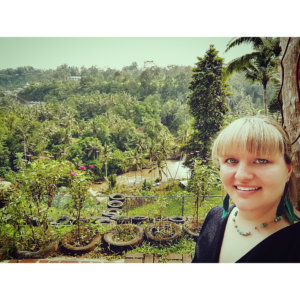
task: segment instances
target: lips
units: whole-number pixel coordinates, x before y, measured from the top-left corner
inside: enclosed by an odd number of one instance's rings
[[[256,191],[261,189],[261,187],[248,187],[236,186],[237,185],[233,186],[236,187],[234,188],[240,191]]]

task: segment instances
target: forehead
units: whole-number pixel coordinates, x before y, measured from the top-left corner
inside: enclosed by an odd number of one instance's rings
[[[246,143],[246,144],[235,142],[229,142],[218,149],[218,156],[221,156],[233,154],[245,155],[245,154],[257,156],[258,155],[273,156],[278,154],[282,154],[278,146],[276,148],[274,144],[266,145],[263,146],[259,144],[255,143]]]
[[[234,152],[243,153],[249,152],[258,155],[258,154],[271,155],[277,152],[283,154],[284,150],[284,145],[282,136],[278,130],[271,125],[252,122],[244,123],[239,122],[235,122],[221,132],[215,142],[214,149],[216,155],[218,156],[223,155]]]
[[[219,155],[219,158],[237,158],[242,159],[240,158],[248,159],[265,158],[265,159],[274,160],[284,159],[284,158],[283,154],[277,151],[276,152],[274,151],[271,153],[264,153],[252,152],[244,151],[242,152],[238,150],[233,149],[232,151],[229,151]]]
[[[283,150],[282,146],[280,142],[270,141],[266,141],[262,142],[256,139],[244,140],[239,140],[233,138],[229,139],[226,139],[218,144],[216,151],[217,156],[223,156],[233,154],[247,154],[257,156],[270,156],[283,155]]]

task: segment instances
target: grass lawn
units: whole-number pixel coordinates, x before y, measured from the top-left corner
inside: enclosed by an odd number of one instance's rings
[[[146,204],[139,203],[139,206],[124,211],[123,215],[134,216],[144,216],[153,217],[160,214],[167,217],[172,216],[182,216],[182,204],[183,206],[183,216],[193,216],[196,210],[195,201],[195,197],[191,195],[185,195],[183,196],[174,196],[162,197],[164,202],[164,206],[165,207],[161,208],[158,198],[154,198],[152,203],[144,203]],[[205,217],[209,210],[216,206],[222,205],[223,197],[211,197],[213,198],[208,198],[203,202],[199,208],[199,216],[203,218]],[[183,202],[182,197],[185,197]],[[129,199],[129,201],[135,201],[133,200]]]

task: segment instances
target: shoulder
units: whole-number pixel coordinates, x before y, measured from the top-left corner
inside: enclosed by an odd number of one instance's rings
[[[208,232],[209,230],[210,234],[212,231],[218,231],[222,225],[226,224],[228,217],[222,218],[223,213],[223,209],[221,206],[217,206],[217,207],[212,208],[208,213],[203,224],[201,232],[206,230],[209,228]],[[233,205],[231,205],[229,209],[230,212],[233,208]]]
[[[213,218],[214,219],[223,220],[228,218],[226,217],[223,219],[222,217],[223,213],[223,209],[222,206],[218,206],[213,208],[212,208],[207,215],[207,217],[205,218],[209,219]],[[231,205],[229,208],[229,213],[231,212],[234,207],[234,205]]]
[[[206,217],[199,235],[196,244],[195,252],[195,256],[192,262],[218,262],[219,254],[223,238],[223,236],[227,220],[228,217],[222,219],[223,210],[221,206],[219,206],[211,209],[208,213]],[[230,206],[230,211],[232,208]]]
[[[209,232],[210,233],[214,232],[214,234],[222,228],[225,227],[228,219],[228,215],[224,218],[222,218],[223,213],[223,209],[221,205],[216,207],[212,208],[208,213],[204,221],[200,234],[205,232]],[[229,215],[230,213],[234,207],[232,204],[229,208]]]

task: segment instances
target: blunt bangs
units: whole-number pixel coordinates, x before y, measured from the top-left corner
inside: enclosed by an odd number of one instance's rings
[[[231,154],[235,152],[238,153],[248,152],[253,153],[256,155],[271,155],[278,152],[283,155],[285,151],[283,137],[279,130],[270,123],[266,121],[266,119],[262,117],[244,117],[233,122],[220,133],[214,143],[212,151],[212,158],[215,163],[218,164],[218,157]]]

